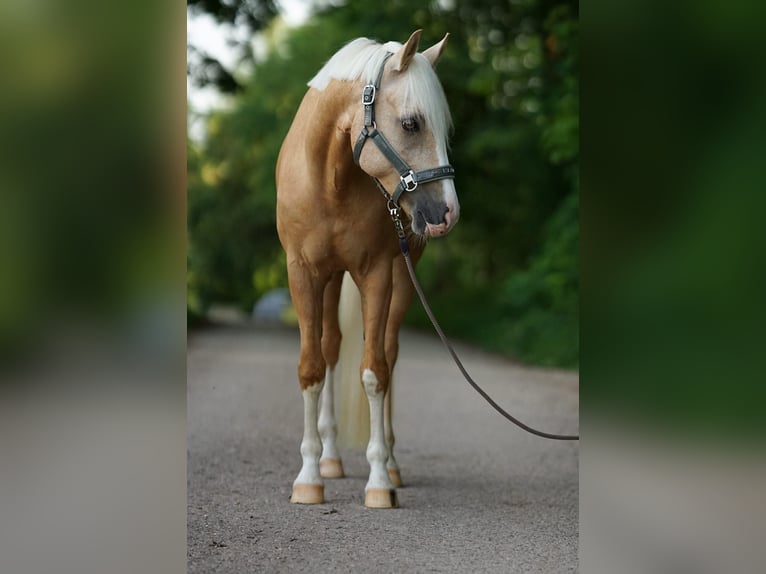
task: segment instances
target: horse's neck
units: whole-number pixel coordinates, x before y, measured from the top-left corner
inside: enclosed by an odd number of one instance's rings
[[[343,130],[343,124],[350,123],[353,86],[350,82],[331,82],[325,91],[314,93],[315,104],[306,111],[312,116],[306,119],[308,127],[306,141],[308,161],[312,164],[312,171],[316,180],[323,183],[324,191],[335,197],[342,195],[350,188],[353,178],[358,176],[360,171],[354,162],[349,133]]]

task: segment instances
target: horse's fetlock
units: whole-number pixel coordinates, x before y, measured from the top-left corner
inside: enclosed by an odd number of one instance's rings
[[[366,450],[366,454],[368,461],[378,461],[385,462],[388,457],[388,449],[382,444],[378,442],[370,442]]]
[[[305,440],[301,443],[300,452],[302,457],[306,457],[315,459],[318,461],[322,451],[321,444],[317,441],[309,441]]]

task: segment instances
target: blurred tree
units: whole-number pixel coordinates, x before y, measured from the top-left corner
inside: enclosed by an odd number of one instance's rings
[[[276,3],[272,0],[187,0],[187,11],[194,15],[207,14],[213,17],[220,24],[228,25],[229,34],[227,40],[230,45],[236,47],[240,64],[244,62],[252,63],[254,59],[251,44],[251,40],[254,34],[263,30],[278,13]],[[235,75],[235,71],[226,68],[218,59],[196,46],[187,44],[187,73],[196,87],[214,86],[223,93],[233,93],[239,91],[242,87]],[[233,30],[242,30],[244,34],[234,35]]]

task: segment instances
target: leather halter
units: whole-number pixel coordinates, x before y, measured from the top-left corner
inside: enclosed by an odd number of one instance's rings
[[[400,181],[396,187],[393,194],[389,193],[378,179],[373,177],[373,179],[381,191],[394,206],[398,206],[399,199],[404,191],[413,192],[420,184],[448,178],[454,179],[455,171],[451,165],[446,165],[415,172],[396,151],[382,133],[377,130],[374,112],[374,104],[384,71],[385,63],[393,54],[389,52],[382,63],[374,83],[363,86],[362,103],[364,107],[364,125],[354,146],[353,155],[355,163],[359,166],[360,156],[365,143],[369,138],[373,142],[399,173]]]

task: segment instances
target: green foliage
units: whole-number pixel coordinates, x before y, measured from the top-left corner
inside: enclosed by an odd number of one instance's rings
[[[522,356],[536,364],[574,366],[578,364],[579,348],[578,323],[578,195],[572,192],[545,226],[546,239],[540,252],[533,259],[528,269],[511,275],[503,282],[498,298],[505,328],[512,347]]]
[[[190,299],[199,311],[213,301],[234,301],[246,309],[266,289],[286,284],[282,253],[276,236],[274,168],[279,147],[310,79],[323,63],[348,40],[361,36],[404,41],[413,29],[424,28],[421,46],[432,45],[449,31],[452,39],[438,67],[456,125],[450,158],[458,173],[456,183],[461,204],[461,221],[448,238],[431,242],[418,270],[434,307],[450,334],[531,362],[549,365],[576,366],[578,351],[578,64],[577,2],[529,0],[514,3],[480,0],[459,3],[422,0],[394,0],[383,3],[361,0],[338,6],[327,5],[304,26],[287,30],[277,22],[265,33],[271,49],[230,109],[211,115],[207,139],[200,147],[190,146],[189,173]],[[424,325],[424,316],[416,303],[408,319],[412,324]]]
[[[509,7],[490,3],[470,13],[473,24],[466,35],[470,60],[457,79],[449,73],[446,62],[440,69],[458,129],[452,159],[457,171],[462,214],[460,224],[446,241],[430,245],[418,269],[427,292],[434,294],[432,305],[448,331],[484,347],[541,365],[577,366],[579,350],[578,273],[578,109],[578,25],[575,3],[546,4],[532,1]],[[408,315],[411,322],[427,329],[427,319],[417,303]],[[467,95],[480,98],[461,106]]]

